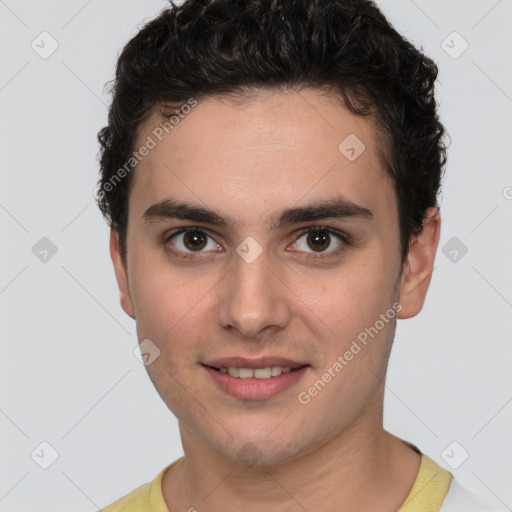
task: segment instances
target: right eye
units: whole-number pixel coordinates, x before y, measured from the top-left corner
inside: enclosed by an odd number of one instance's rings
[[[205,231],[195,227],[191,227],[189,228],[185,228],[171,234],[167,239],[176,250],[172,249],[173,251],[178,253],[181,252],[183,257],[192,257],[193,253],[207,252],[203,249],[217,251],[222,247],[213,240]]]

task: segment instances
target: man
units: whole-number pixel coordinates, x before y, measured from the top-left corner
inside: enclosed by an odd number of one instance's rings
[[[135,320],[150,379],[179,422],[184,457],[163,469],[154,481],[142,486],[103,510],[109,511],[335,511],[424,511],[489,510],[415,446],[385,431],[382,424],[385,375],[397,320],[417,316],[427,295],[440,233],[440,217],[437,199],[445,159],[444,129],[437,116],[434,89],[437,65],[399,35],[372,2],[366,0],[282,1],[191,0],[162,12],[130,41],[119,58],[108,125],[98,134],[102,147],[98,204],[111,224],[111,252],[124,311]]]

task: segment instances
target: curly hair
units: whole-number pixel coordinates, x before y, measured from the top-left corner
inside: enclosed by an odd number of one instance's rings
[[[132,175],[126,165],[136,166],[133,155],[138,128],[158,105],[178,105],[212,95],[237,94],[260,89],[275,91],[285,88],[326,87],[334,89],[349,110],[364,117],[371,116],[387,144],[381,150],[384,167],[396,190],[402,264],[407,256],[411,237],[421,232],[427,208],[439,208],[437,200],[446,158],[445,129],[438,119],[434,88],[438,72],[436,64],[397,32],[371,0],[186,0],[178,6],[171,0],[170,6],[148,23],[127,43],[119,57],[111,89],[112,97],[107,126],[99,131],[101,176],[98,185],[96,200],[104,216],[119,235],[121,251],[125,258],[129,192]],[[124,168],[123,179],[111,179]]]

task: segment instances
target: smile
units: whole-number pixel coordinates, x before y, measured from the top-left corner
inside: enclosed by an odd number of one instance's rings
[[[295,367],[273,365],[250,368],[246,366],[231,366],[232,363],[227,366],[218,365],[214,366],[203,364],[203,367],[214,381],[220,390],[236,398],[246,400],[262,400],[269,399],[280,394],[298,383],[305,375],[310,367],[310,365],[295,365]]]
[[[241,367],[221,367],[218,369],[221,373],[230,375],[232,377],[244,379],[256,378],[257,379],[268,379],[279,376],[283,373],[289,373],[292,371],[291,367],[271,366],[273,367],[256,368],[256,369]]]

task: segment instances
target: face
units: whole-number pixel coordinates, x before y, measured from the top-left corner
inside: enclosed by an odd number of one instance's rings
[[[342,435],[365,435],[381,426],[383,380],[397,319],[414,315],[421,309],[433,263],[439,227],[427,230],[412,248],[401,275],[398,218],[394,189],[382,168],[379,140],[370,121],[347,111],[335,97],[310,88],[301,92],[262,93],[244,102],[214,96],[203,100],[160,141],[153,134],[163,120],[155,114],[141,127],[136,147],[140,147],[150,135],[157,143],[135,168],[130,195],[126,263],[122,260],[115,231],[111,234],[111,250],[125,312],[136,319],[138,338],[150,348],[149,374],[160,395],[179,420],[185,450],[192,445],[228,459],[273,464],[286,462],[311,452]]]

